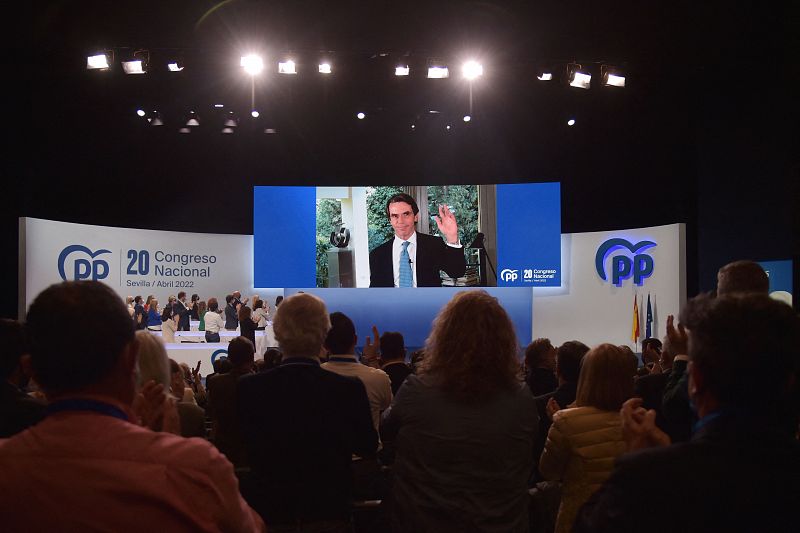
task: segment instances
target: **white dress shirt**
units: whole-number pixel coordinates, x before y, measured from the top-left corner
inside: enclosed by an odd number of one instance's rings
[[[216,312],[212,311],[208,311],[204,316],[205,327],[205,331],[212,333],[218,333],[225,328],[225,322],[221,315]]]
[[[399,263],[402,250],[402,244],[404,240],[395,235],[393,242],[392,254],[394,286],[399,288]],[[416,231],[406,240],[410,243],[407,249],[411,263],[412,271],[412,287],[417,287],[416,255],[417,251],[417,234]],[[446,246],[456,248],[463,248],[459,240],[455,245],[445,241]]]

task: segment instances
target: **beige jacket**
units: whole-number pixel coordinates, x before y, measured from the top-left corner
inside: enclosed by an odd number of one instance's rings
[[[592,407],[578,407],[560,410],[555,414],[539,464],[540,471],[545,478],[552,480],[562,480],[563,484],[561,501],[556,526],[556,533],[567,532],[571,530],[578,510],[609,476],[613,467],[615,458],[626,450],[622,435],[619,411],[605,411]]]

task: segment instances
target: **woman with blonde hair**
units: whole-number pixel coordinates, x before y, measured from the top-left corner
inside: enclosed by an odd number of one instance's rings
[[[458,292],[438,315],[425,346],[425,357],[420,375],[410,375],[399,390],[391,407],[384,413],[380,434],[385,443],[392,442],[396,449],[392,502],[393,525],[397,531],[437,531],[472,530],[506,532],[528,531],[528,502],[527,481],[532,465],[532,448],[538,425],[537,409],[529,389],[517,380],[519,346],[511,320],[496,298],[481,290]]]
[[[635,361],[630,355],[618,347],[610,344],[601,344],[588,352],[583,359],[579,376],[574,407],[559,410],[555,414],[539,464],[539,470],[546,479],[562,481],[562,496],[555,528],[557,533],[571,531],[578,510],[609,476],[616,458],[625,451],[619,411],[624,401],[633,396]]]
[[[161,315],[158,309],[158,300],[155,298],[150,299],[147,315],[148,322],[147,323],[147,329],[154,331],[160,331],[162,324]]]

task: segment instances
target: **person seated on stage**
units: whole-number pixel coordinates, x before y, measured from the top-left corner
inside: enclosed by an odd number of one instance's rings
[[[534,396],[540,396],[554,391],[558,386],[558,381],[555,370],[557,351],[548,338],[539,338],[530,343],[525,350],[525,380]]]
[[[274,323],[275,336],[285,354],[280,366],[266,372],[242,376],[237,384],[237,402],[240,425],[251,470],[245,495],[269,525],[281,530],[302,526],[307,531],[348,531],[351,526],[351,456],[372,457],[376,453],[378,441],[372,422],[368,398],[362,382],[319,368],[318,357],[330,326],[330,320],[324,303],[314,295],[298,293],[285,299],[276,312]]]
[[[208,302],[208,311],[204,314],[205,332],[205,339],[207,343],[220,343],[220,331],[225,328],[225,322],[220,313],[217,299],[212,297]]]
[[[625,451],[619,414],[622,403],[632,397],[635,366],[634,361],[618,347],[610,344],[601,344],[588,352],[583,358],[578,383],[574,407],[559,410],[552,417],[553,421],[538,466],[540,472],[545,479],[562,482],[562,494],[555,529],[556,533],[565,533],[571,530],[578,509],[609,475],[615,458]]]
[[[147,313],[148,322],[147,323],[147,329],[155,331],[160,331],[162,326],[162,316],[158,308],[158,300],[155,298],[151,298],[150,301]]]
[[[391,383],[389,377],[384,371],[361,364],[356,358],[355,349],[357,342],[357,337],[354,324],[346,315],[340,312],[335,312],[330,315],[331,328],[325,340],[324,345],[330,355],[327,362],[322,364],[321,368],[344,376],[355,377],[363,382],[369,399],[374,427],[378,430],[381,412],[390,406],[392,399]]]
[[[370,274],[370,287],[441,287],[440,271],[445,271],[452,279],[465,275],[466,263],[463,248],[460,242],[456,219],[447,206],[439,206],[439,214],[436,218],[437,227],[444,238],[416,232],[416,224],[419,220],[419,208],[413,197],[403,192],[391,197],[387,202],[385,213],[395,233],[392,239],[377,247],[369,254]]]
[[[236,331],[239,325],[238,320],[238,308],[234,301],[234,296],[229,294],[225,296],[226,301],[226,305],[224,309],[225,329],[229,331]]]
[[[630,453],[619,458],[609,479],[580,510],[574,532],[648,532],[703,531],[748,532],[758,531],[785,532],[796,530],[796,507],[800,497],[800,445],[796,437],[797,380],[800,361],[800,319],[790,306],[757,292],[717,296],[701,295],[688,302],[679,317],[688,335],[689,393],[699,418],[690,441],[670,445],[670,438],[655,425],[656,412],[642,408],[642,399],[630,399],[621,410],[623,430]],[[654,516],[653,495],[663,502],[669,502],[668,508]]]
[[[238,318],[241,336],[248,338],[252,342],[254,347],[256,346],[256,341],[255,332],[257,324],[252,318],[252,310],[247,305],[240,305],[238,312]]]
[[[157,531],[264,531],[263,521],[241,498],[231,463],[209,443],[150,429],[162,425],[170,404],[162,386],[148,381],[138,397],[139,410],[135,412],[139,342],[125,305],[109,286],[93,281],[66,282],[48,287],[35,298],[28,311],[26,325],[29,336],[33,372],[49,399],[48,416],[40,423],[0,443],[0,514],[6,531],[127,531],[131,529]],[[59,340],[57,350],[52,347],[54,337]]]
[[[18,433],[42,420],[45,415],[45,404],[27,394],[26,387],[31,377],[30,357],[23,325],[17,321],[8,319],[0,319],[0,438],[6,438]]]
[[[516,379],[519,366],[517,357],[518,345],[512,322],[498,300],[482,290],[458,292],[438,315],[426,343],[425,372],[407,378],[382,420],[381,437],[396,446],[391,513],[394,531],[527,531],[529,497],[526,484],[532,465],[531,451],[538,425],[536,408],[530,390]]]
[[[393,395],[395,395],[405,380],[412,372],[411,368],[405,363],[406,351],[402,334],[398,332],[384,332],[380,337],[379,348],[380,346],[380,361],[381,369],[389,376]]]
[[[253,373],[255,347],[247,338],[241,336],[233,339],[230,343],[228,349],[228,360],[233,364],[233,368],[226,374],[216,375],[208,380],[208,413],[212,422],[211,439],[217,447],[237,468],[246,467],[247,463],[242,435],[239,426],[237,410],[237,385],[240,377]]]

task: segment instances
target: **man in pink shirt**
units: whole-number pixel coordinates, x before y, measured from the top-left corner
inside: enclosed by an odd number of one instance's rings
[[[231,463],[210,444],[199,438],[188,439],[140,426],[140,416],[151,426],[160,426],[173,407],[160,386],[148,385],[136,404],[144,406],[134,415],[133,404],[137,396],[138,344],[134,336],[134,325],[122,301],[104,284],[86,281],[55,284],[41,293],[31,305],[27,318],[34,375],[50,400],[47,417],[37,425],[0,443],[0,523],[5,531],[76,531],[93,530],[116,531],[264,531],[264,521],[243,501]],[[57,339],[57,349],[52,349],[52,339]],[[53,315],[66,318],[54,321]]]

